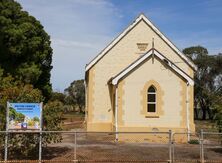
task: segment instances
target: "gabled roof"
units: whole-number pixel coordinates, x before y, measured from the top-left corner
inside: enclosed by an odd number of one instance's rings
[[[121,79],[138,66],[144,61],[152,55],[156,56],[158,58],[163,61],[163,63],[172,69],[179,75],[187,81],[190,85],[194,85],[194,80],[187,74],[178,67],[172,62],[163,55],[156,50],[155,49],[151,49],[141,57],[134,62],[118,74],[114,77],[112,78],[110,82],[114,85],[117,85],[120,79]]]
[[[187,64],[195,70],[197,69],[197,68],[194,63],[179,50],[164,34],[160,32],[160,30],[149,20],[148,19],[145,15],[141,14],[131,25],[127,28],[116,38],[104,49],[88,64],[86,65],[85,70],[86,71],[87,71],[96,63],[114,46],[132,29],[142,20],[150,26],[165,42],[181,57]]]

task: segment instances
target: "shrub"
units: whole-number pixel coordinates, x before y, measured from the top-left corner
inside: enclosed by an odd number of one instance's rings
[[[188,143],[191,144],[199,144],[199,140],[195,139],[191,139]]]

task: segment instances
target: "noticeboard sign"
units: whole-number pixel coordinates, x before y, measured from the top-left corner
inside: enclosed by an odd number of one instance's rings
[[[41,130],[42,114],[42,104],[40,103],[8,103],[8,114],[7,119],[8,117],[8,123],[7,128],[10,130]]]

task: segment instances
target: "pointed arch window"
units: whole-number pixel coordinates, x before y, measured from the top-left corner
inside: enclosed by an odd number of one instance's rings
[[[147,91],[147,112],[154,113],[156,112],[156,89],[153,85],[149,87]]]

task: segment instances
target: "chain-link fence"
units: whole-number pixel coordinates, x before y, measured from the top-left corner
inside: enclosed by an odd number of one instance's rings
[[[176,161],[174,162],[179,162],[182,160],[199,160],[200,158],[200,151],[199,138],[199,134],[197,133],[174,133],[173,136],[173,141],[172,160]]]
[[[6,132],[2,131],[0,141],[0,162],[28,163],[35,162],[57,162],[61,163],[66,162],[202,162],[222,162],[222,133],[210,133],[206,132],[196,133],[174,133],[170,131],[168,132],[88,132],[60,131],[24,132],[10,131]],[[7,153],[5,150],[5,139],[7,136]],[[41,139],[42,145],[39,149],[39,143]],[[7,155],[7,161],[5,158]]]
[[[202,160],[209,160],[207,161],[212,162],[212,160],[220,160],[222,163],[222,133],[205,132],[203,132],[202,137],[202,147],[203,145],[202,154]]]

